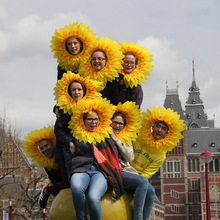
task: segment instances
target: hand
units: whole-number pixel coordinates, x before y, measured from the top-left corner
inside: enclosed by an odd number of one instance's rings
[[[71,153],[74,154],[76,150],[75,148],[75,144],[72,142],[69,143]]]
[[[55,112],[56,118],[59,118],[61,116],[59,112],[59,109],[57,108],[55,108]]]
[[[111,135],[112,139],[116,142],[118,141],[118,139],[115,134],[112,127],[110,125],[111,131],[112,129],[112,134]]]

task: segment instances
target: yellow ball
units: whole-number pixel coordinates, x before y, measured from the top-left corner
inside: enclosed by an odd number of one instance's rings
[[[133,208],[131,204],[133,199],[131,194],[127,192],[125,192],[123,196],[119,199],[115,201],[112,199],[112,195],[109,191],[104,194],[101,200],[102,214],[102,220],[116,219],[125,220],[132,220],[133,218]],[[68,189],[64,189],[59,192],[59,193],[54,199],[52,203],[51,207],[49,211],[49,219],[52,220],[76,220],[74,205],[73,206],[71,190],[69,187]],[[88,207],[87,210],[87,218],[90,219],[89,216]]]

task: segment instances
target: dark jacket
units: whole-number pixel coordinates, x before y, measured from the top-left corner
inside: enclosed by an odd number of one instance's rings
[[[46,173],[47,173],[50,180],[53,185],[57,183],[62,181],[62,177],[60,171],[61,170],[57,170],[53,169],[49,170],[46,168],[45,169]]]
[[[55,163],[56,163],[60,165],[64,165],[65,163],[63,152],[63,146],[69,147],[69,143],[73,140],[73,138],[70,132],[70,129],[68,129],[68,124],[71,119],[71,115],[67,114],[69,113],[64,113],[63,110],[60,110],[60,115],[62,115],[58,118],[57,119],[55,123],[55,127],[54,131],[56,136],[56,146]]]
[[[131,101],[136,103],[139,107],[140,109],[143,99],[143,91],[141,86],[139,85],[136,87],[130,88],[129,86],[128,89],[125,85],[121,85],[120,87],[119,85],[120,102],[123,103],[127,101]]]
[[[76,150],[74,154],[74,156],[69,149],[69,147],[64,147],[63,149],[66,167],[67,172],[69,179],[73,173],[81,173],[86,171],[93,165],[95,165],[104,175],[105,177],[105,174],[101,169],[94,156],[93,145],[89,143],[80,142],[74,138],[73,143],[75,144]],[[114,143],[112,139],[108,138],[106,138],[105,143],[107,147],[111,146],[115,149]],[[96,146],[99,149],[101,149],[104,143],[102,141],[101,143],[97,143]]]
[[[107,100],[109,100],[111,104],[116,105],[119,103],[119,93],[118,82],[117,78],[111,82],[107,81],[107,83],[105,87],[101,92],[103,98],[107,98]]]

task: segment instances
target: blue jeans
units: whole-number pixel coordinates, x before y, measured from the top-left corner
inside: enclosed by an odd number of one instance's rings
[[[153,186],[148,182],[147,178],[144,177],[140,175],[127,172],[122,172],[121,176],[122,176],[123,183],[125,190],[131,191],[134,192],[134,220],[149,220],[151,215],[151,212],[153,207],[155,195],[155,190]]]
[[[107,181],[102,173],[98,171],[96,167],[95,166],[91,166],[86,172],[80,173],[74,173],[71,177],[70,182],[72,193],[73,201],[76,213],[77,220],[83,220],[87,219],[86,214],[86,199],[85,192],[88,187],[87,200],[88,206],[91,220],[101,220],[101,206],[100,201],[102,197],[106,191],[108,186]]]

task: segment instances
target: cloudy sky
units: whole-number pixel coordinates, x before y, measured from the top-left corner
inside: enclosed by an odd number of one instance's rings
[[[143,86],[144,92],[144,101],[142,105],[142,112],[152,106],[163,106],[166,93],[166,80],[170,89],[176,89],[178,80],[179,94],[183,108],[184,108],[192,80],[192,61],[194,56],[195,64],[196,82],[200,89],[200,93],[209,119],[213,119],[215,113],[215,126],[220,128],[220,104],[219,100],[220,88],[220,69],[218,65],[220,61],[220,0],[187,0],[183,1],[169,0],[113,0],[109,1],[97,0],[64,0],[60,1],[48,0],[11,0],[0,2],[0,111],[0,118],[5,112],[7,117],[17,127],[21,129],[21,139],[32,130],[39,129],[45,126],[54,124],[55,116],[52,111],[55,103],[53,93],[57,75],[56,69],[57,62],[50,50],[50,41],[55,29],[68,25],[76,21],[83,22],[96,32],[98,37],[108,37],[118,42],[133,42],[149,49],[153,55],[153,61],[154,67],[153,71]]]

